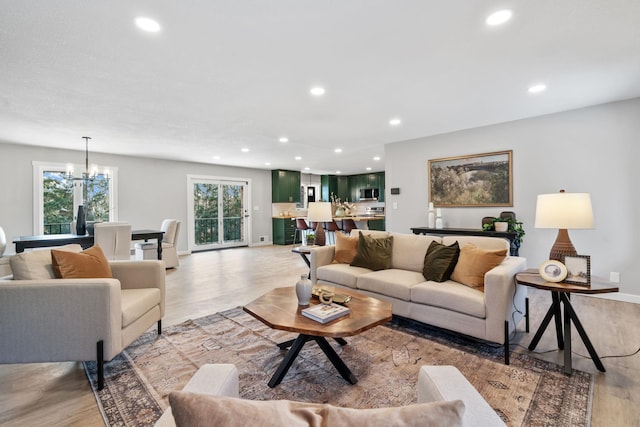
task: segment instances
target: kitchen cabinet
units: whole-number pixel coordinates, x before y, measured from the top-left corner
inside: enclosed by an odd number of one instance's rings
[[[360,197],[360,193],[359,192],[361,188],[378,188],[380,191],[379,201],[384,201],[385,176],[383,171],[378,173],[374,173],[353,175],[349,176],[349,190],[350,200],[354,201],[358,201]]]
[[[385,231],[385,219],[376,219],[372,220],[368,220],[368,229],[371,230]]]
[[[279,170],[272,170],[272,203],[300,203],[300,195],[301,175],[299,171]]]
[[[347,200],[351,201],[355,200],[351,196],[349,189],[350,189],[348,176],[324,175],[321,178],[321,197],[323,201],[331,201],[330,197],[332,193],[343,202]]]
[[[287,217],[288,218],[272,218],[273,243],[279,245],[288,245],[294,243],[294,239],[296,224],[295,220],[291,218]]]

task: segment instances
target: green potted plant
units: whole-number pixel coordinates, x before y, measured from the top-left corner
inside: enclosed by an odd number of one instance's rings
[[[510,217],[495,217],[490,220],[485,222],[483,225],[483,231],[493,231],[496,229],[494,225],[498,222],[506,222],[508,225],[506,231],[511,232],[515,232],[516,236],[514,240],[513,244],[518,250],[523,240],[525,233],[522,222]]]
[[[306,242],[307,246],[311,246],[315,244],[315,233],[311,232],[306,235]]]

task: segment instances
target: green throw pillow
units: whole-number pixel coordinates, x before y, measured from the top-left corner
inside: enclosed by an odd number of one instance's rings
[[[367,268],[375,271],[379,270],[388,269],[391,267],[392,250],[393,236],[377,239],[359,232],[359,238],[357,252],[353,260],[349,265]]]
[[[459,257],[460,251],[459,245],[457,241],[453,244],[448,246],[433,241],[430,245],[425,256],[423,271],[423,276],[428,280],[439,282],[443,282],[449,279],[455,267]]]

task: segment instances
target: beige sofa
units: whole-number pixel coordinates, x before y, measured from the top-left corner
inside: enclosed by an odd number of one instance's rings
[[[526,269],[526,258],[507,256],[501,264],[487,272],[484,278],[484,292],[450,280],[440,283],[427,281],[422,274],[426,252],[432,241],[448,245],[458,241],[460,248],[470,243],[487,250],[509,249],[509,241],[500,238],[467,236],[448,236],[444,237],[372,231],[368,231],[373,238],[393,236],[391,269],[375,271],[345,264],[332,263],[335,253],[335,246],[313,247],[310,256],[310,274],[313,284],[326,285],[354,290],[392,303],[393,314],[481,339],[505,345],[505,363],[509,364],[509,337],[525,313],[526,287],[515,284],[514,275]],[[353,230],[351,236],[357,235],[361,230]]]
[[[50,250],[40,250],[29,253],[19,254],[12,264],[25,269],[24,274],[33,274],[34,280],[14,280],[10,277],[0,278],[0,364],[75,361],[98,361],[98,388],[104,385],[103,363],[115,357],[127,346],[155,324],[160,334],[165,304],[165,269],[162,261],[115,261],[109,262],[113,278],[87,279],[56,279],[51,266]],[[75,252],[81,251],[80,245],[70,245]]]
[[[503,421],[477,391],[454,366],[421,366],[419,373],[417,391],[417,403],[445,402],[460,400],[464,403],[464,412],[461,419],[462,425],[478,427],[497,427],[505,425]],[[182,391],[209,396],[218,396],[238,398],[239,394],[239,385],[238,372],[235,366],[231,364],[206,364],[199,369]],[[172,408],[168,408],[156,423],[154,427],[175,427],[176,424],[172,412]],[[241,419],[242,415],[237,413],[237,420]],[[268,419],[270,423],[275,423],[275,419]]]

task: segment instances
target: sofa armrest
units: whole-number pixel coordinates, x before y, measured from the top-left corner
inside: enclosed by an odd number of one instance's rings
[[[334,258],[335,254],[335,246],[322,246],[310,248],[310,280],[314,285],[317,281],[317,276],[316,271],[318,267],[325,265],[331,264]]]
[[[112,271],[113,277],[119,280],[122,289],[159,288],[161,293],[161,317],[163,317],[165,312],[165,286],[166,272],[164,262],[156,260],[143,260],[138,261],[111,261],[110,266]]]
[[[526,258],[508,256],[502,263],[486,273],[484,293],[487,317],[486,322],[486,338],[493,342],[504,343],[504,322],[509,321],[510,331],[514,329],[522,316],[519,312],[524,313],[525,305],[524,301],[527,294],[526,286],[516,285],[515,275],[527,268]]]
[[[463,425],[468,426],[485,427],[505,426],[504,422],[458,369],[452,366],[425,366],[420,367],[417,390],[417,403],[426,403],[440,401],[462,400],[466,406],[463,419]]]
[[[120,282],[115,279],[49,279],[45,280],[13,280],[0,282],[0,363],[60,362],[65,361],[83,361],[96,360],[96,343],[103,339],[105,360],[109,360],[121,351],[121,324],[122,320]]]
[[[199,369],[185,386],[182,391],[218,396],[235,397],[239,397],[239,377],[237,369],[234,364],[205,364]],[[175,425],[170,406],[157,421],[154,427],[173,427]]]

